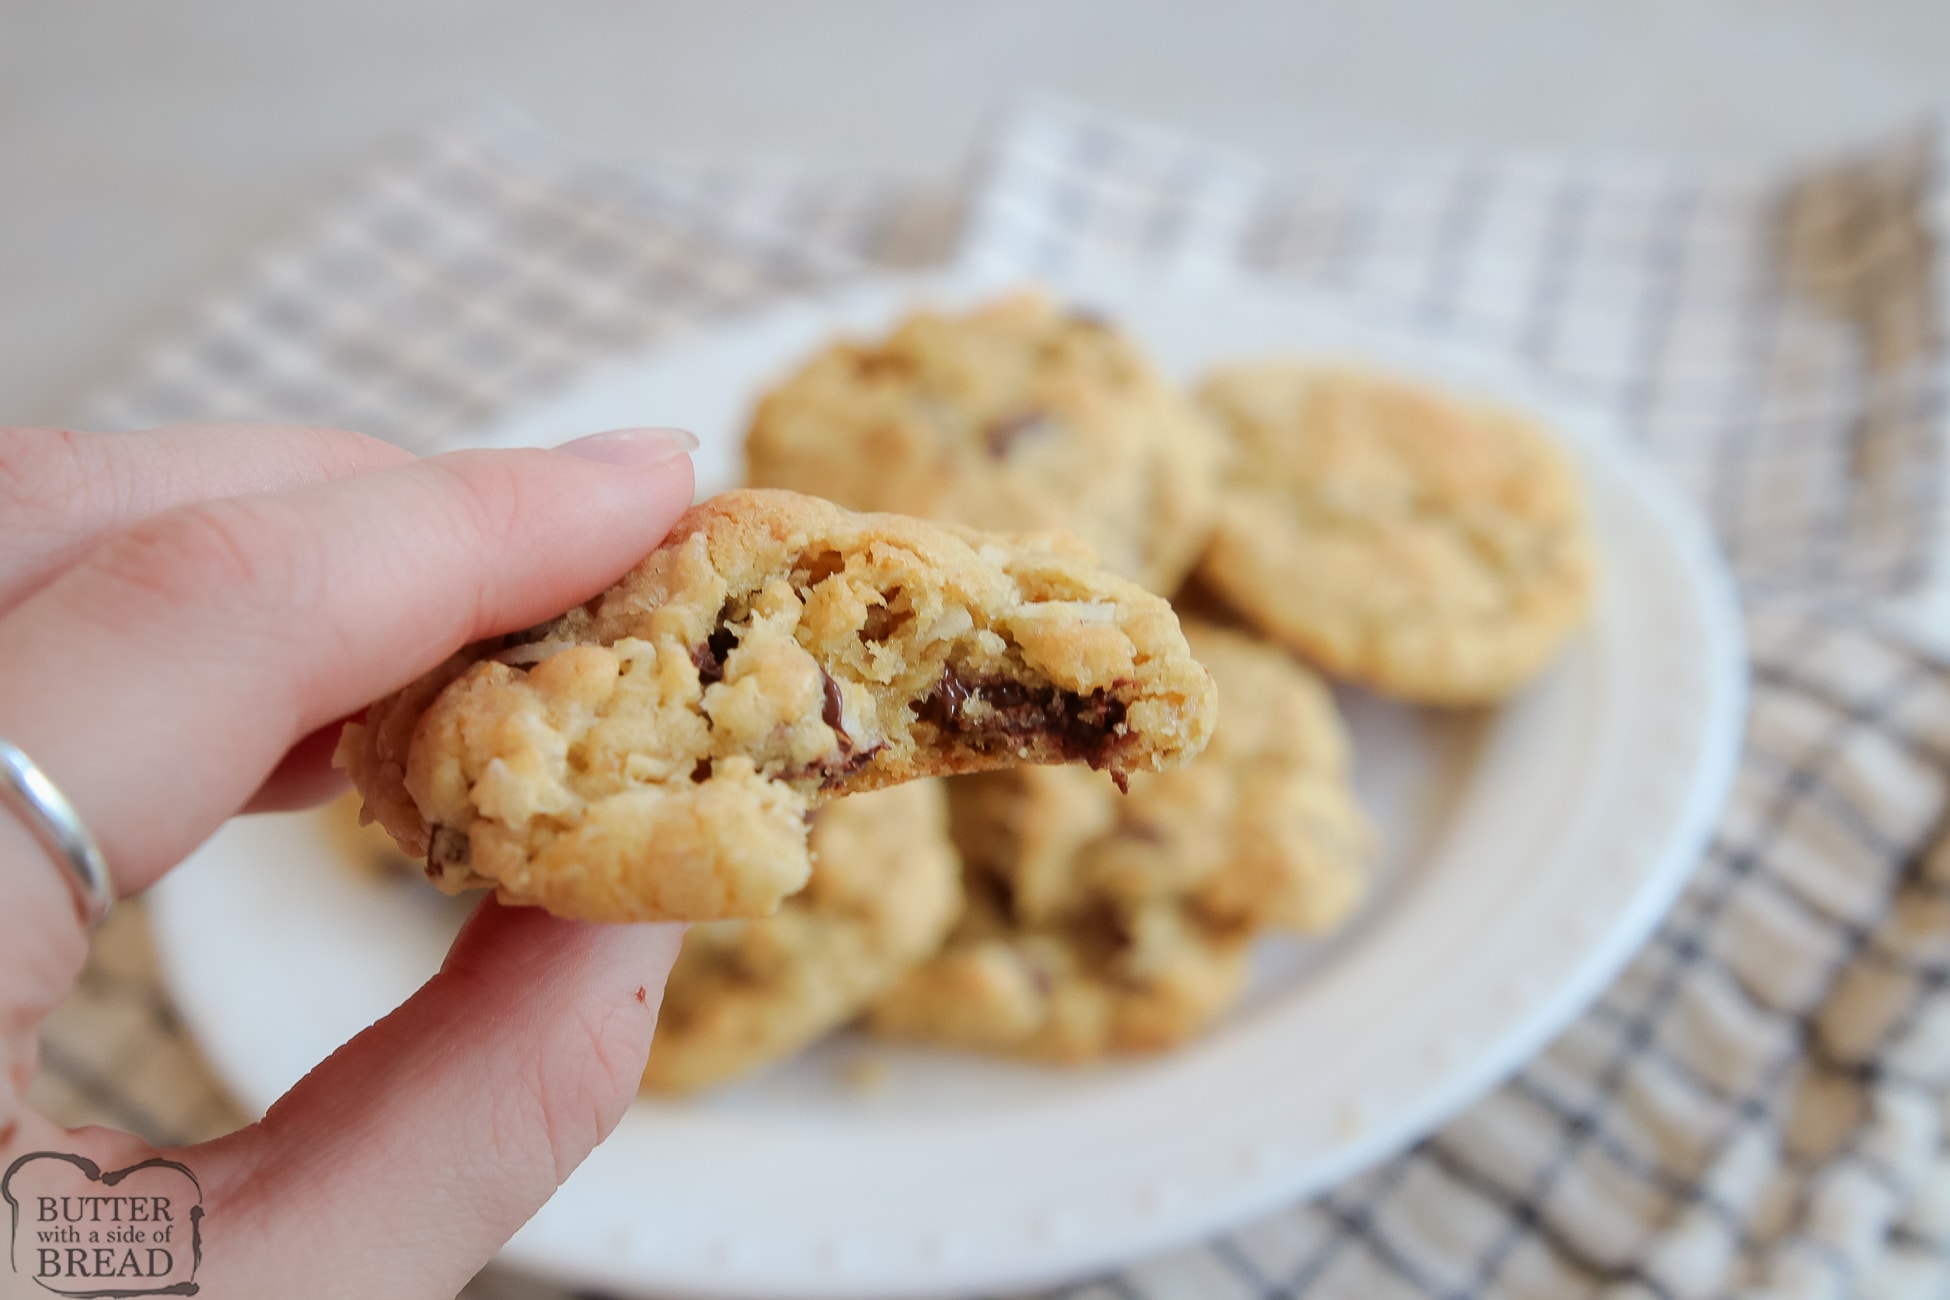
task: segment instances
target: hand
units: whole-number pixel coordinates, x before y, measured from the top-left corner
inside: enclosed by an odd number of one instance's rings
[[[581,440],[554,451],[463,452],[424,460],[360,435],[316,428],[179,426],[131,436],[0,429],[0,733],[31,756],[69,798],[101,844],[121,896],[144,889],[236,812],[301,806],[334,792],[329,760],[341,720],[472,640],[537,623],[597,593],[653,548],[691,499],[688,435],[646,430]],[[213,1297],[451,1297],[615,1125],[635,1092],[682,927],[583,925],[488,901],[478,906],[438,973],[408,1002],[322,1063],[252,1127],[210,1143],[164,1154],[189,1166],[204,1188],[202,1294]],[[65,1131],[25,1107],[40,1021],[71,987],[88,950],[67,879],[3,805],[0,812],[0,1170],[27,1151],[73,1151],[111,1170],[156,1154],[133,1136],[104,1129]]]

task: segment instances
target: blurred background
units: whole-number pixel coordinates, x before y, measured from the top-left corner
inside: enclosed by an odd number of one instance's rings
[[[178,313],[186,295],[282,230],[387,133],[455,103],[506,100],[573,145],[609,158],[788,163],[946,177],[960,167],[983,121],[1009,91],[1037,87],[1242,145],[1279,167],[1346,149],[1620,151],[1757,167],[1877,132],[1918,114],[1942,94],[1950,57],[1950,7],[1928,0],[1746,0],[1555,4],[1547,0],[1327,3],[906,2],[735,0],[708,5],[628,4],[615,0],[351,0],[306,7],[217,0],[194,7],[4,1],[0,62],[0,293],[0,407],[11,421],[61,421],[102,370]]]

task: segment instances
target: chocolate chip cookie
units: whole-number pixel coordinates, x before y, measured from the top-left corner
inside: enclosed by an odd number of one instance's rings
[[[805,813],[829,798],[927,776],[1032,763],[1083,762],[1116,778],[1181,765],[1206,745],[1216,714],[1215,692],[1165,601],[1098,568],[1085,548],[1060,534],[1004,536],[954,529],[895,515],[857,514],[797,493],[747,490],[725,494],[690,510],[662,545],[607,592],[545,625],[469,648],[348,726],[338,752],[375,816],[448,892],[481,886],[569,917],[599,920],[705,920],[768,915],[808,877]]]
[[[832,802],[814,812],[810,838],[814,866],[807,885],[770,918],[700,923],[690,928],[666,990],[643,1085],[651,1092],[684,1093],[715,1085],[783,1058],[854,1018],[870,999],[911,966],[933,952],[959,910],[959,861],[948,838],[945,802],[939,781],[921,781]]]
[[[1535,676],[1589,615],[1595,579],[1590,532],[1574,470],[1544,430],[1517,413],[1440,395],[1399,379],[1352,368],[1279,362],[1223,370],[1209,377],[1199,396],[1232,443],[1223,504],[1199,577],[1247,618],[1330,673],[1406,699],[1450,706],[1499,700]]]
[[[1108,568],[1163,593],[1173,591],[1195,562],[1213,516],[1220,439],[1195,406],[1161,378],[1128,338],[1099,318],[1061,309],[1040,295],[1025,291],[960,314],[919,311],[878,342],[839,341],[821,352],[763,398],[745,444],[749,482],[814,493],[856,509],[887,510],[1001,530],[1068,529],[1094,547]]]
[[[1180,770],[1134,776],[1126,797],[1099,776],[1079,769],[1018,769],[951,781],[954,836],[964,858],[969,908],[941,953],[915,969],[877,1004],[872,1023],[881,1033],[1062,1060],[1165,1047],[1191,1035],[1230,1004],[1241,985],[1245,948],[1263,926],[1320,935],[1343,923],[1365,893],[1370,836],[1348,782],[1346,738],[1331,698],[1317,680],[1280,650],[1233,632],[1187,623],[1188,640],[1219,686],[1222,714],[1208,750]]]
[[[1237,1000],[1247,982],[1251,932],[1211,928],[1174,903],[1122,904],[1110,900],[1049,926],[1023,927],[990,877],[971,877],[987,887],[973,890],[947,946],[900,978],[870,1009],[866,1025],[879,1036],[1064,1063],[1079,1063],[1112,1054],[1162,1051],[1190,1039]]]

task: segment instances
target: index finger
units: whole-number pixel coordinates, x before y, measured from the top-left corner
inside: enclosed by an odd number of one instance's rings
[[[105,849],[121,893],[142,889],[238,809],[297,740],[426,671],[465,642],[526,626],[588,599],[652,549],[691,500],[688,442],[610,439],[595,454],[639,458],[634,464],[585,459],[559,451],[462,452],[284,492],[204,502],[168,511],[118,534],[0,620],[0,731],[34,758],[74,803]]]
[[[0,610],[6,609],[69,566],[112,532],[175,506],[205,499],[277,490],[359,474],[414,459],[406,450],[359,433],[327,428],[236,423],[175,425],[125,434],[87,433],[64,429],[0,427],[0,512],[10,523],[0,540]]]

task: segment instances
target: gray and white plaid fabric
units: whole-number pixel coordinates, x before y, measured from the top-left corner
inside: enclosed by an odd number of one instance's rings
[[[509,114],[483,111],[397,141],[287,242],[262,254],[80,414],[90,427],[126,428],[187,419],[278,419],[358,428],[425,452],[453,431],[554,385],[594,362],[640,349],[724,313],[891,261],[926,257],[945,233],[926,194],[871,177],[738,176],[693,169],[631,171],[577,158]]]
[[[1240,273],[1351,295],[1384,312],[1525,356],[1569,386],[1618,409],[1710,514],[1747,589],[1856,595],[1903,586],[1919,575],[1933,527],[1943,362],[1935,315],[1939,285],[1930,232],[1943,199],[1938,135],[1930,130],[1789,179],[1711,179],[1648,163],[1470,157],[1437,160],[1355,159],[1289,177],[1267,176],[1254,160],[1175,134],[1140,128],[1060,103],[1035,103],[1009,122],[984,154],[970,202],[964,254],[1007,270],[1048,271],[1106,260],[1132,261],[1182,274]]]
[[[1415,1149],[1331,1192],[1231,1233],[1061,1293],[1076,1298],[1938,1296],[1950,1293],[1950,850],[1937,849],[1950,783],[1950,667],[1847,610],[1922,577],[1933,541],[1943,373],[1940,135],[1930,128],[1782,180],[1722,179],[1640,164],[1559,161],[1356,159],[1279,177],[1232,150],[1040,100],[1003,120],[959,193],[893,178],[616,168],[577,158],[501,114],[452,121],[397,144],[288,242],[255,262],[85,411],[86,423],[126,427],[184,418],[293,418],[363,427],[420,449],[587,366],[799,287],[949,256],[1027,274],[1108,258],[1191,278],[1247,274],[1344,292],[1426,327],[1513,349],[1626,416],[1714,519],[1748,592],[1756,682],[1744,764],[1705,864],[1658,936],[1600,1003],[1517,1077]],[[135,906],[104,931],[80,990],[49,1025],[38,1100],[62,1119],[116,1123],[170,1143],[209,1135],[238,1122],[169,1011]],[[468,1291],[475,1300],[561,1300],[561,1291],[490,1270]]]

